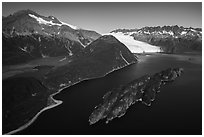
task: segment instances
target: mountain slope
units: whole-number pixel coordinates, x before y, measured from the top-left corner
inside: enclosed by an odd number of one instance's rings
[[[115,35],[119,33],[121,33],[124,35],[129,36],[135,39],[136,40],[142,41],[159,47],[163,50],[162,51],[169,53],[179,53],[187,51],[201,51],[202,47],[202,29],[200,28],[183,28],[185,27],[174,25],[176,26],[167,26],[159,27],[161,26],[155,27],[146,27],[139,29],[118,29],[111,32],[111,34]]]
[[[19,77],[17,78],[11,78],[4,80],[3,79],[2,94],[3,95],[2,102],[2,118],[3,126],[2,130],[3,134],[4,134],[16,129],[32,119],[35,115],[37,113],[47,105],[47,98],[49,97],[48,90],[40,81],[34,78],[30,77]]]
[[[81,52],[84,47],[85,47],[93,41],[100,37],[101,35],[94,31],[81,29],[72,25],[62,22],[56,18],[52,16],[46,17],[38,14],[33,11],[29,10],[24,10],[16,12],[12,15],[3,18],[2,22],[3,36],[3,65],[10,65],[28,62],[33,59],[40,58],[62,56],[71,56],[76,54],[76,52]],[[14,58],[18,58],[16,62]]]
[[[31,70],[24,70],[23,66],[19,65],[16,70],[12,67],[11,73],[17,71],[25,71],[16,75],[13,75],[3,80],[3,123],[3,133],[14,133],[25,128],[31,124],[36,115],[47,109],[51,108],[58,105],[60,101],[58,101],[52,98],[58,92],[65,88],[87,79],[102,77],[111,72],[137,62],[137,58],[128,50],[128,48],[114,37],[110,35],[106,35],[99,38],[83,49],[82,53],[78,53],[70,59],[59,60],[56,64],[60,64],[61,62],[65,62],[63,65],[57,66],[52,65],[48,66],[44,64],[35,66],[36,67],[32,66]],[[15,99],[12,101],[10,100]]]
[[[53,36],[51,37],[46,37],[42,35],[35,34],[31,34],[33,35],[25,36],[5,37],[4,35],[2,38],[2,45],[3,65],[11,65],[25,63],[35,59],[41,58],[45,58],[61,56],[66,56],[70,57],[76,54],[77,53],[82,52],[83,48],[80,43],[72,41],[71,40]]]
[[[63,86],[68,86],[84,79],[88,79],[103,76],[107,74],[108,73],[123,67],[137,62],[137,60],[135,56],[128,50],[128,48],[114,37],[110,35],[105,35],[94,41],[84,49],[83,54],[68,64],[68,65],[60,67],[59,68],[52,71],[46,75],[47,78],[45,83],[50,87],[55,88],[60,88],[60,84],[63,88]]]

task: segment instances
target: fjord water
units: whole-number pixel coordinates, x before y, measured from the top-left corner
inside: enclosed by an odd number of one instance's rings
[[[53,98],[64,101],[61,105],[43,112],[31,126],[16,134],[202,134],[201,130],[202,126],[202,63],[196,63],[190,58],[198,55],[178,55],[152,54],[154,55],[142,56],[139,57],[139,62],[117,71],[110,74],[105,77],[91,80],[87,80],[65,89]],[[172,83],[165,85],[157,95],[155,100],[150,107],[146,106],[141,103],[137,103],[129,108],[124,116],[120,118],[117,118],[107,124],[106,125],[104,119],[93,125],[89,125],[88,119],[95,106],[102,103],[102,98],[105,93],[113,88],[123,84],[125,84],[137,78],[146,74],[152,74],[168,68],[171,67],[180,67],[184,68],[184,73]]]

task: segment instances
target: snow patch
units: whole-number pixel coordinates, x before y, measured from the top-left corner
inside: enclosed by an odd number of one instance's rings
[[[63,83],[59,85],[61,86],[59,87],[62,87],[67,86],[65,85],[67,84]]]
[[[138,33],[142,33],[142,30],[139,30]]]
[[[65,45],[65,47],[69,52],[69,56],[72,56],[73,54],[71,50],[68,48],[70,47]]]
[[[51,19],[51,21],[47,21],[40,17],[34,16],[36,15],[29,14],[29,16],[35,19],[40,23],[38,24],[43,24],[51,26],[49,25],[53,26],[51,25],[56,25],[61,26],[63,24],[53,23]]]
[[[59,60],[60,62],[66,60],[66,57],[62,58],[64,59]]]
[[[55,25],[60,26],[65,25],[71,27],[71,28],[76,30],[77,29],[79,28],[70,24],[66,23],[60,21],[61,24],[57,23],[53,23],[53,20],[49,21],[47,21],[40,17],[34,16],[36,15],[29,14],[29,16],[35,19],[40,23],[38,24],[44,24],[50,26]]]
[[[191,31],[196,32],[196,30],[192,29],[191,30]]]
[[[50,56],[44,55],[42,52],[41,54],[42,58],[46,58]]]
[[[27,50],[27,47],[23,47],[23,48],[20,47],[18,48],[25,52],[29,52]]]
[[[86,46],[79,40],[78,42],[85,48]]]
[[[150,32],[148,31],[144,31],[145,34],[150,34]]]
[[[175,34],[171,31],[167,32],[166,30],[163,30],[163,33],[171,35],[173,35]]]
[[[187,32],[186,31],[182,31],[181,34],[181,35],[185,35]]]
[[[14,25],[12,28],[12,32],[11,30],[10,34],[14,34],[13,33],[15,29]]]
[[[128,35],[131,35],[139,32],[136,31],[133,31],[131,32],[127,32]]]
[[[46,32],[43,33],[49,36],[53,36],[52,35]]]
[[[60,22],[64,25],[66,25],[72,28],[72,29],[76,29],[74,30],[78,29],[78,27],[70,24],[65,23],[61,21]]]
[[[130,63],[123,57],[123,56],[120,50],[120,55],[127,65],[128,64]]]
[[[171,31],[167,32],[171,35],[173,35],[175,34]]]

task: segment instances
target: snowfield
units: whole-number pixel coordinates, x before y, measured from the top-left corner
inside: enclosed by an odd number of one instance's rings
[[[53,21],[51,20],[52,21],[47,21],[40,17],[34,16],[36,15],[29,14],[29,16],[35,19],[40,23],[38,24],[42,24],[49,25],[50,26],[55,25],[59,26],[66,25],[72,28],[72,29],[76,29],[75,30],[79,28],[70,24],[65,23],[61,21],[60,20],[61,24],[57,23],[53,23]],[[52,17],[53,20],[55,18]]]
[[[111,35],[115,37],[122,43],[127,46],[128,49],[133,53],[152,53],[161,52],[161,51],[160,47],[154,46],[147,43],[136,40],[134,40],[134,38],[132,36],[128,35],[124,35],[123,33],[119,32],[117,33],[113,33],[103,34],[106,35]]]

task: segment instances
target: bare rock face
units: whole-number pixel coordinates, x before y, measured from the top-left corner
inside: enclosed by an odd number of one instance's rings
[[[169,68],[169,69],[162,71],[151,76],[149,75],[144,76],[134,80],[126,85],[123,86],[108,92],[103,96],[103,103],[97,106],[91,115],[90,114],[89,121],[90,125],[95,123],[102,119],[106,119],[106,123],[117,117],[121,117],[121,116],[125,115],[127,109],[136,102],[141,102],[146,105],[150,106],[152,101],[154,101],[156,93],[158,93],[160,89],[161,86],[165,85],[165,84],[173,81],[178,77],[180,76],[184,69],[180,68]]]

